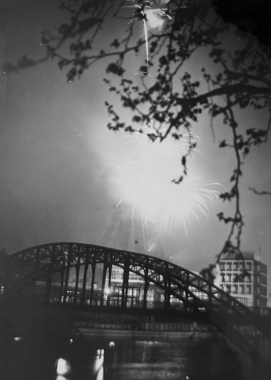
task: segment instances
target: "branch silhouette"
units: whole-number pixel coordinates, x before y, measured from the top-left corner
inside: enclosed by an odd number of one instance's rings
[[[214,134],[213,120],[221,115],[226,129],[230,127],[232,139],[231,143],[224,138],[219,143],[220,148],[232,149],[236,163],[229,181],[231,188],[219,196],[223,202],[234,202],[235,208],[231,216],[226,216],[222,213],[218,213],[218,219],[231,227],[226,241],[217,257],[218,262],[225,252],[234,252],[241,255],[241,237],[244,224],[240,203],[240,179],[243,174],[244,162],[253,147],[260,146],[268,141],[271,122],[271,111],[266,127],[246,127],[237,117],[236,108],[245,109],[251,106],[264,112],[270,110],[271,98],[271,82],[270,55],[250,36],[246,34],[246,42],[233,48],[222,41],[230,29],[229,24],[216,15],[225,12],[225,4],[220,6],[218,1],[214,0],[215,12],[207,1],[191,0],[184,9],[184,2],[177,0],[165,4],[164,12],[170,16],[161,30],[148,30],[148,45],[141,35],[135,35],[135,27],[136,18],[128,14],[130,10],[123,7],[124,1],[87,0],[80,2],[76,0],[60,0],[60,7],[67,16],[67,21],[61,24],[55,34],[47,31],[42,33],[41,42],[45,50],[44,56],[37,60],[24,56],[15,63],[6,63],[3,69],[7,72],[19,71],[50,60],[56,61],[60,69],[64,71],[69,82],[81,78],[84,73],[102,61],[106,61],[105,82],[109,90],[114,96],[114,103],[105,102],[109,117],[108,128],[114,131],[123,130],[130,133],[153,121],[155,127],[149,137],[152,141],[163,140],[172,137],[178,140],[186,133],[191,133],[194,123],[200,123],[202,114],[207,113],[210,117]],[[189,160],[195,146],[191,140],[181,160],[181,168],[179,176],[172,182],[182,187],[183,178],[189,172]],[[122,37],[110,34],[110,41],[105,44],[100,36],[102,29],[111,32],[109,20],[123,26]],[[204,51],[206,55],[200,76],[190,69],[190,64],[195,58],[195,53]],[[131,60],[140,55],[144,58],[146,44],[148,48],[148,63],[142,58],[135,72],[138,76],[127,74]],[[257,195],[271,195],[269,191],[258,192],[255,188],[249,188]],[[130,120],[123,116],[123,110],[129,111]],[[134,6],[142,6],[142,0],[135,1]],[[239,27],[241,21],[237,18],[236,22]],[[207,71],[209,65],[211,74]]]

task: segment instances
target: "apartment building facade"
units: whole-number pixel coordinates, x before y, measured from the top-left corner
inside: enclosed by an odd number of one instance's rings
[[[243,255],[243,259],[237,258],[236,254],[228,254],[220,260],[216,267],[216,275],[215,284],[230,294],[245,305],[251,308],[260,307],[267,307],[267,266],[263,263],[258,255],[252,251],[247,251],[242,253]]]

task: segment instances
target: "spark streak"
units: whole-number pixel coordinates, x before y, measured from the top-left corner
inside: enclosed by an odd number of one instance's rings
[[[148,36],[148,30],[154,30],[156,29],[161,30],[165,23],[165,19],[169,20],[173,19],[166,13],[167,8],[161,8],[161,6],[168,4],[170,0],[144,0],[139,4],[135,4],[131,5],[123,6],[123,8],[135,8],[137,12],[134,14],[135,19],[139,19],[143,21],[145,42],[146,50],[147,74],[148,74],[149,57]],[[128,0],[126,1],[134,2],[134,0]]]
[[[182,140],[164,140],[161,144],[158,140],[151,142],[148,136],[151,132],[153,127],[149,126],[141,133],[134,134],[126,141],[127,151],[125,159],[125,165],[121,168],[124,173],[122,176],[122,187],[123,195],[119,203],[125,200],[132,204],[135,209],[140,211],[143,219],[148,219],[157,221],[166,229],[172,230],[180,225],[182,225],[187,235],[187,226],[191,221],[191,216],[200,222],[200,214],[208,218],[208,202],[214,201],[218,196],[219,192],[212,187],[220,185],[216,183],[204,184],[202,178],[191,174],[185,176],[180,184],[173,183],[172,180],[178,178],[183,168],[181,164],[181,157],[186,154],[191,143],[191,137],[193,142],[198,141],[198,137],[190,134],[183,136]]]

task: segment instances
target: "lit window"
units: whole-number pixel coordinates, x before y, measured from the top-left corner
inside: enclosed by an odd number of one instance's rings
[[[240,294],[244,294],[244,285],[240,285],[239,288],[239,292]]]

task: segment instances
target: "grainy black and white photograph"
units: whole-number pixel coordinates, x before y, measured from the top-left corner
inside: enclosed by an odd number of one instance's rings
[[[0,380],[270,380],[271,368],[271,92],[271,3],[267,0],[0,0]]]

